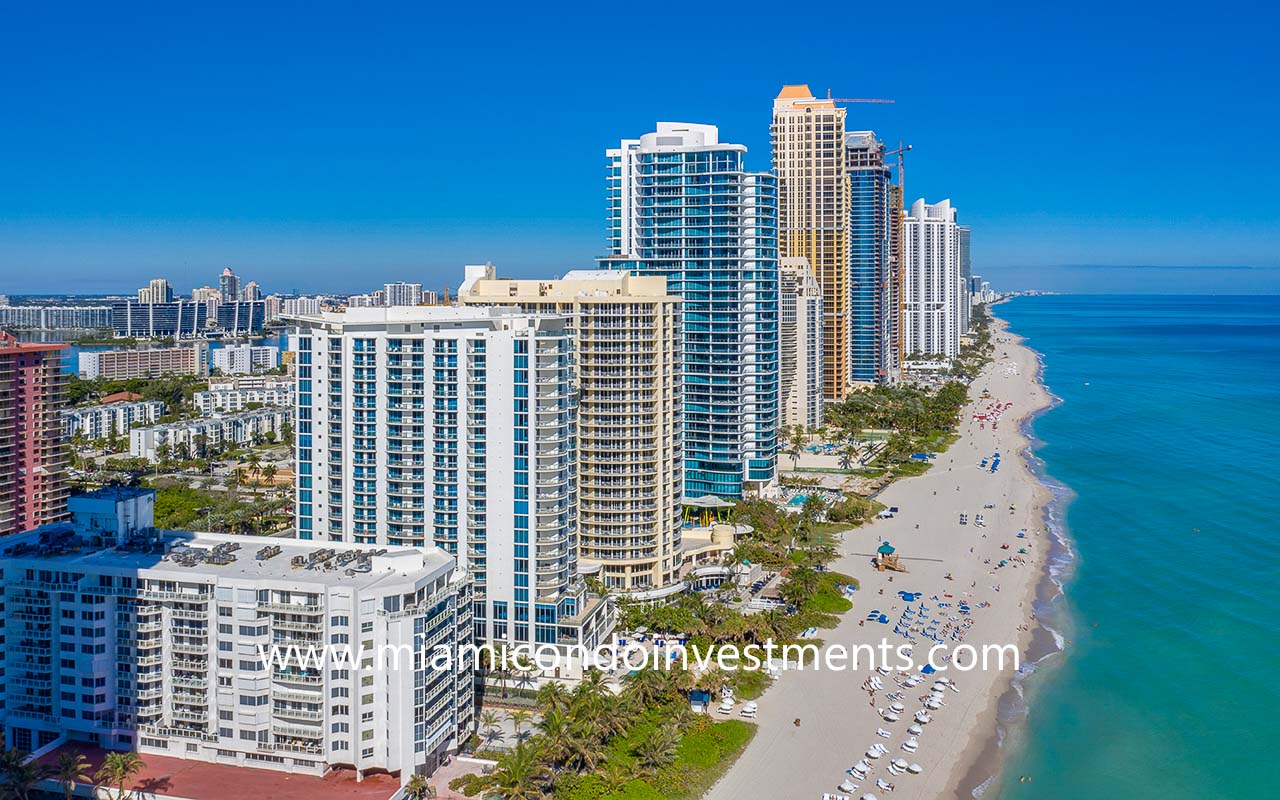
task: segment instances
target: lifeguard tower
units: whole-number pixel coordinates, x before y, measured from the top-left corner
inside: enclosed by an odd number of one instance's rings
[[[877,554],[874,561],[875,567],[880,571],[890,570],[904,573],[908,571],[905,565],[902,564],[895,548],[886,540],[881,545],[877,550]]]

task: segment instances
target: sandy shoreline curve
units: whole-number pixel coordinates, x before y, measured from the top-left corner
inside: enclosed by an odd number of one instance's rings
[[[938,619],[949,619],[960,600],[971,601],[973,624],[964,642],[973,646],[1015,644],[1024,659],[1033,651],[1033,641],[1048,634],[1033,617],[1037,594],[1047,573],[1051,542],[1044,514],[1055,496],[1029,465],[1031,442],[1022,429],[1024,422],[1053,402],[1039,378],[1039,358],[997,317],[992,328],[994,360],[971,385],[972,402],[964,409],[959,438],[925,475],[896,481],[877,498],[901,510],[896,518],[876,522],[845,534],[840,558],[830,567],[858,578],[863,587],[854,597],[854,607],[834,629],[818,632],[827,645],[903,644],[892,628],[907,604],[896,592],[920,593]],[[955,680],[958,686],[917,737],[919,748],[912,754],[900,750],[927,684],[905,690],[901,701],[908,710],[897,723],[886,722],[877,711],[889,705],[888,693],[901,691],[889,675],[873,700],[861,686],[873,670],[785,671],[759,701],[758,733],[741,757],[705,796],[709,800],[735,800],[742,797],[820,798],[847,778],[859,786],[852,796],[873,793],[882,798],[971,798],[974,787],[998,771],[1001,752],[996,743],[1000,699],[1013,688],[1014,669],[942,673]],[[875,573],[867,556],[884,540],[892,542],[911,570],[908,574]],[[871,745],[880,743],[889,749],[863,780],[845,773]],[[1011,403],[996,427],[973,420],[974,413],[995,403]],[[887,763],[899,757],[923,767],[921,775],[888,776]],[[978,466],[997,452],[1002,458],[997,473]],[[889,625],[865,620],[871,609],[890,617]],[[890,794],[875,786],[878,778],[894,785]],[[977,513],[985,516],[986,528],[973,525]],[[933,642],[917,644],[918,657]],[[968,514],[968,525],[959,525],[959,514]],[[991,572],[1001,559],[1011,562]]]

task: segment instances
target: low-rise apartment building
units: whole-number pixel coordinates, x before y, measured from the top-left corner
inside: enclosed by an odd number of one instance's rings
[[[134,429],[130,432],[130,455],[153,461],[161,460],[157,456],[165,447],[171,455],[199,456],[210,448],[217,448],[222,445],[236,445],[271,439],[280,435],[286,424],[292,424],[293,410],[285,407],[265,407],[222,416],[186,420]]]
[[[101,405],[67,409],[62,412],[64,434],[69,438],[78,435],[90,440],[102,439],[116,434],[125,435],[136,425],[147,425],[157,422],[164,413],[164,403],[160,401],[142,401],[138,402],[117,402]]]
[[[139,378],[151,378],[169,374],[203,377],[208,376],[208,345],[202,341],[193,344],[175,347],[136,349],[125,349],[81,352],[78,357],[78,371],[81,378],[90,380],[100,378],[111,380],[125,380]]]
[[[270,388],[220,389],[197,392],[193,396],[193,403],[200,412],[207,415],[217,412],[232,412],[244,410],[248,404],[256,404],[264,406],[292,406],[294,402],[294,393],[292,383],[281,385],[274,385]]]
[[[5,539],[1,553],[6,669],[0,680],[0,718],[8,745],[31,751],[70,742],[218,764],[248,766],[318,776],[341,764],[363,773],[429,774],[472,730],[474,659],[471,651],[471,580],[438,548],[381,547],[153,529],[153,490],[113,487],[72,501],[73,519]],[[457,655],[446,670],[430,658],[397,658],[396,652],[433,653],[438,646]],[[322,655],[320,662],[280,661],[291,646]],[[351,661],[338,664],[325,646],[351,646]]]

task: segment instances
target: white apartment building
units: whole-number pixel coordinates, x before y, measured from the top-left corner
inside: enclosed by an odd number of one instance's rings
[[[905,355],[922,354],[953,358],[958,355],[965,316],[964,305],[967,301],[967,291],[961,273],[961,243],[955,210],[948,199],[932,205],[919,198],[912,205],[904,226],[903,332]]]
[[[93,329],[109,327],[111,323],[111,306],[9,306],[7,302],[0,302],[0,328],[19,328],[49,330],[75,328]]]
[[[155,423],[164,413],[164,403],[160,401],[141,401],[137,402],[119,402],[96,406],[66,409],[62,411],[64,433],[68,438],[78,435],[90,440],[105,438],[115,434],[127,434],[135,425]]]
[[[282,385],[274,385],[270,388],[222,389],[197,392],[193,396],[193,403],[202,414],[209,415],[218,412],[234,412],[244,410],[247,405],[254,404],[265,406],[293,406],[295,397],[292,383]]]
[[[0,554],[6,665],[0,710],[6,744],[28,750],[74,742],[185,759],[319,776],[335,765],[350,765],[361,773],[428,774],[472,731],[474,663],[465,647],[471,640],[471,582],[447,554],[435,548],[389,548],[153,529],[154,490],[113,487],[70,500],[74,521],[5,537]],[[261,650],[320,647],[350,645],[355,653],[350,664],[324,663],[322,669],[261,658]],[[395,660],[397,651],[432,653],[437,645],[464,655],[444,670],[427,658]]]
[[[784,432],[798,426],[813,429],[821,426],[823,411],[824,374],[823,349],[824,333],[822,288],[806,257],[783,257],[780,261],[779,302],[779,327],[782,405],[781,419]]]
[[[322,541],[438,547],[453,555],[474,578],[476,637],[496,643],[597,646],[612,628],[610,604],[587,594],[577,571],[576,401],[570,366],[570,335],[565,317],[532,315],[499,308],[397,307],[357,309],[298,318],[296,477],[298,536]]]
[[[570,319],[574,341],[573,363],[578,395],[578,549],[580,572],[598,575],[606,588],[641,599],[652,600],[685,589],[679,578],[683,479],[679,298],[668,293],[664,276],[637,276],[624,271],[570,271],[560,280],[497,280],[493,265],[469,266],[458,296],[460,304],[514,306],[526,312],[562,315]]]
[[[130,433],[130,455],[152,461],[160,460],[158,455],[164,447],[172,457],[199,457],[211,449],[220,450],[227,446],[273,440],[280,436],[285,426],[292,424],[293,408],[275,406],[262,408],[209,418],[201,418],[132,429]]]
[[[384,284],[383,295],[384,305],[388,307],[401,306],[416,306],[422,304],[423,292],[421,283],[406,283],[397,282]]]
[[[279,347],[243,344],[226,346],[213,351],[213,366],[226,375],[250,374],[276,368],[280,361]]]
[[[289,298],[282,301],[282,313],[291,316],[302,314],[316,314],[320,312],[321,308],[321,302],[319,298],[313,297],[301,297],[297,298]]]
[[[294,377],[286,375],[240,375],[238,376],[213,376],[208,380],[209,390],[214,392],[231,390],[262,389],[291,390],[294,384]]]

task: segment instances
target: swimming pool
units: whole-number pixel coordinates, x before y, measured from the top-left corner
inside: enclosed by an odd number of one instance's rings
[[[788,500],[788,505],[800,506],[805,503],[809,496],[804,494],[796,494]]]

